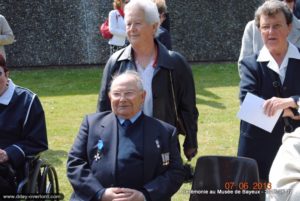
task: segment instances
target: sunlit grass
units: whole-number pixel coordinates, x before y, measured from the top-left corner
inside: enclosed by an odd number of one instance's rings
[[[66,163],[67,155],[77,133],[84,115],[95,112],[99,89],[100,80],[102,73],[102,69],[98,68],[73,68],[69,69],[64,68],[60,69],[29,70],[21,71],[15,70],[11,72],[11,77],[16,84],[26,87],[37,93],[40,98],[44,108],[46,116],[49,146],[49,150],[43,154],[43,158],[46,158],[50,163],[54,165],[58,173],[61,192],[65,195],[65,200],[69,200],[72,189],[66,177]],[[199,151],[197,157],[203,155],[236,155],[239,124],[236,114],[239,105],[238,98],[238,81],[239,81],[236,64],[205,64],[193,65],[193,71],[196,87],[196,96],[197,106],[200,114],[198,122],[198,139]],[[172,200],[177,201],[186,201],[190,198],[187,192],[191,188],[191,184],[184,184],[180,190],[175,195]],[[194,167],[197,159],[192,159],[191,163]],[[182,142],[182,135],[180,139]]]

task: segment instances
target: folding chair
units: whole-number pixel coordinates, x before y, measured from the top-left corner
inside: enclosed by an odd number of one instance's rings
[[[190,194],[190,201],[260,201],[260,190],[255,187],[259,185],[259,177],[257,164],[255,160],[248,158],[243,157],[221,156],[203,156],[198,158],[196,166]]]

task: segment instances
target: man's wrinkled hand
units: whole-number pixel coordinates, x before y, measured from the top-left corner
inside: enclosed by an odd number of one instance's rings
[[[111,188],[107,188],[104,193],[102,197],[101,201],[144,201],[144,196],[141,192],[134,189],[124,188],[119,188],[113,187]]]
[[[194,157],[196,156],[197,152],[197,148],[184,148],[184,153],[186,157],[188,160],[189,161]]]

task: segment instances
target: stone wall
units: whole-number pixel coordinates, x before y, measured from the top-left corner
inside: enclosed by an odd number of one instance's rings
[[[17,41],[12,45],[6,46],[8,65],[17,67],[38,66],[56,66],[101,64],[105,63],[108,58],[109,50],[106,40],[101,38],[98,32],[98,24],[102,22],[107,16],[109,11],[112,7],[112,0],[41,0],[37,1],[27,0],[6,0],[0,2],[0,14],[5,16],[14,32]],[[233,61],[237,60],[239,52],[242,34],[246,23],[253,18],[253,14],[256,8],[259,4],[260,0],[228,0],[224,1],[216,0],[167,0],[171,21],[171,29],[172,41],[174,50],[181,52],[190,62],[207,61]]]

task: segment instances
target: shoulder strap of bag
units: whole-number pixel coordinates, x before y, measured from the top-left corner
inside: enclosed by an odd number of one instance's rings
[[[179,117],[178,112],[176,101],[174,87],[172,73],[170,69],[169,71],[169,75],[170,79],[171,89],[173,101],[175,113],[176,119],[176,126],[178,130],[179,133],[185,135],[186,135],[186,131],[182,122]]]
[[[275,90],[277,97],[282,97],[281,90],[280,91],[281,87],[281,82],[278,74],[269,68],[268,69],[269,73],[273,82],[272,83],[273,87]],[[288,118],[286,117],[282,117],[285,125],[284,127],[284,131],[288,133],[293,132],[294,128],[293,127],[290,123]]]
[[[175,112],[176,118],[177,121],[179,119],[178,114],[176,101],[175,96],[174,88],[172,75],[171,70],[169,70],[169,74],[171,86],[172,95]]]

